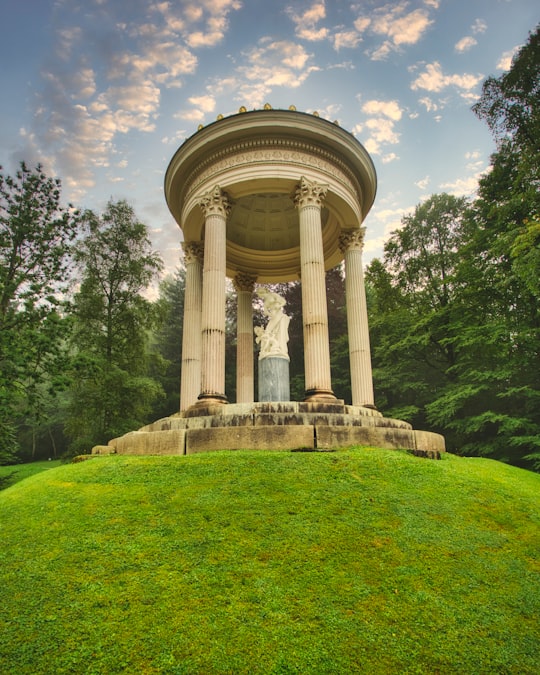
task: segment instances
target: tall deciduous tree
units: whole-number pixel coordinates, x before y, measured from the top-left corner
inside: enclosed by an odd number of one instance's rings
[[[395,232],[385,246],[384,265],[377,260],[373,261],[368,269],[366,277],[373,296],[370,305],[373,343],[374,375],[377,403],[389,414],[411,420],[416,426],[426,425],[426,404],[439,398],[455,378],[454,372],[459,358],[454,342],[455,333],[459,328],[457,299],[460,289],[456,276],[461,247],[466,237],[465,216],[467,205],[465,200],[446,194],[434,195],[416,208],[414,214],[403,217],[403,227]]]
[[[61,204],[61,181],[47,176],[40,165],[31,170],[22,162],[15,176],[0,174],[0,456],[7,460],[12,457],[16,442],[16,417],[24,414],[29,406],[34,415],[40,415],[40,397],[35,393],[43,389],[41,385],[46,379],[49,391],[54,385],[54,364],[62,345],[61,336],[65,328],[58,313],[63,286],[68,272],[70,243],[76,233],[77,215],[71,207],[64,208]]]
[[[521,160],[531,166],[538,180],[538,169],[540,165],[540,25],[530,35],[528,41],[514,56],[510,70],[498,78],[488,77],[483,84],[481,98],[472,108],[476,115],[486,121],[500,147],[510,142],[514,150],[521,152]]]
[[[483,382],[489,385],[491,404],[476,420],[476,441],[490,448],[491,455],[517,460],[524,455],[532,457],[540,464],[540,341],[539,285],[540,236],[538,225],[540,210],[540,26],[515,56],[510,70],[498,78],[488,78],[484,84],[482,97],[472,110],[486,121],[494,133],[498,151],[492,156],[492,171],[481,180],[473,215],[475,229],[465,256],[464,265],[468,277],[482,282],[476,311],[483,319],[477,330],[483,333],[485,346],[480,355],[485,359],[490,353],[492,363],[483,369]]]
[[[184,303],[185,291],[185,271],[184,267],[179,267],[174,276],[168,276],[160,283],[159,292],[159,306],[162,316],[162,320],[154,336],[152,348],[153,353],[157,355],[155,376],[162,386],[165,393],[164,398],[157,401],[153,413],[153,417],[158,418],[165,417],[178,412],[179,404],[181,369],[181,350],[183,334]]]
[[[375,381],[386,395],[386,400],[424,417],[426,423],[444,432],[450,448],[465,454],[479,454],[522,464],[528,457],[540,463],[540,341],[539,288],[540,232],[537,221],[540,210],[540,117],[540,34],[538,28],[514,58],[510,71],[499,78],[489,78],[484,85],[482,96],[473,109],[494,131],[498,149],[491,158],[492,168],[480,181],[477,199],[462,217],[457,240],[443,239],[445,256],[426,254],[421,238],[410,227],[411,221],[388,243],[385,256],[386,270],[377,262],[371,264],[368,278],[376,292],[374,307]],[[438,237],[437,227],[433,224],[428,235]],[[407,238],[414,234],[412,247]]]
[[[90,211],[84,214],[86,233],[75,253],[75,258],[81,268],[80,288],[74,299],[74,344],[76,352],[68,429],[75,451],[88,450],[94,444],[102,443],[143,423],[161,389],[155,379],[149,377],[149,332],[155,325],[159,315],[154,304],[144,297],[143,293],[162,266],[160,256],[152,251],[146,226],[137,219],[133,210],[125,201],[110,202],[100,218]]]

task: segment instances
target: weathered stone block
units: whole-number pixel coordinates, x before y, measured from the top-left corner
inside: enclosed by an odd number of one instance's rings
[[[116,453],[115,448],[109,445],[106,446],[102,445],[97,445],[92,448],[91,453],[93,455],[108,455]]]
[[[416,441],[416,449],[423,451],[435,453],[441,453],[446,451],[445,444],[445,440],[442,435],[430,432],[419,430],[415,430],[414,433]]]
[[[186,454],[191,454],[208,451],[230,450],[245,449],[278,451],[282,450],[314,449],[314,429],[310,426],[262,426],[258,427],[227,427],[203,429],[191,429],[187,431],[186,442]]]
[[[114,440],[117,454],[141,455],[181,455],[185,454],[185,430],[170,430],[166,431],[138,432],[130,433]]]
[[[415,439],[413,433],[409,430],[390,427],[386,428],[378,426],[368,427],[345,427],[316,425],[316,448],[321,449],[343,448],[358,445],[365,445],[391,449],[406,448],[415,449]]]

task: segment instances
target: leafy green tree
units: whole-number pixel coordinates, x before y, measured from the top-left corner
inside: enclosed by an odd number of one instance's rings
[[[373,291],[371,327],[374,347],[374,375],[377,397],[397,416],[409,416],[416,425],[424,424],[444,432],[450,449],[465,454],[480,454],[524,465],[525,457],[540,459],[540,328],[538,286],[540,190],[539,159],[540,136],[539,119],[540,63],[538,28],[517,54],[509,72],[485,82],[481,98],[472,110],[492,128],[497,144],[490,171],[480,180],[478,197],[468,209],[460,210],[455,228],[448,218],[450,202],[436,198],[443,210],[433,214],[433,220],[424,231],[414,226],[422,206],[386,244],[384,265],[374,260],[366,276]]]
[[[483,389],[476,419],[471,416],[472,451],[488,451],[493,456],[518,462],[526,455],[540,463],[540,352],[539,278],[540,242],[538,219],[540,207],[540,26],[514,57],[510,70],[498,78],[488,78],[484,84],[482,97],[472,110],[485,120],[494,134],[498,149],[492,157],[492,170],[481,179],[472,215],[474,229],[468,246],[464,253],[463,274],[477,290],[476,298],[472,298],[469,325],[461,338],[471,346],[476,345],[477,361],[484,366],[474,370],[475,379]]]
[[[157,399],[152,415],[156,419],[172,415],[179,411],[179,403],[181,368],[181,351],[183,332],[184,298],[185,294],[185,271],[184,267],[179,267],[173,276],[169,276],[162,280],[159,287],[159,293],[158,308],[161,313],[161,321],[153,337],[151,350],[154,355],[154,376],[161,385],[164,392],[164,397]]]
[[[538,171],[540,166],[540,23],[534,32],[530,34],[528,41],[514,56],[510,70],[498,78],[488,77],[483,84],[481,97],[473,107],[475,114],[486,122],[493,133],[499,148],[510,143],[514,152],[521,152],[520,161],[528,166],[530,171],[539,179]]]
[[[49,392],[53,391],[55,382],[54,365],[58,360],[63,346],[62,337],[64,325],[61,319],[62,292],[68,274],[70,245],[76,233],[78,218],[72,207],[61,206],[61,180],[47,177],[40,165],[31,170],[23,162],[14,176],[0,174],[0,448],[0,462],[12,460],[17,446],[17,421],[29,411],[39,416],[40,397],[35,394],[47,380]]]
[[[159,383],[149,375],[150,363],[149,339],[151,330],[157,326],[160,314],[156,305],[144,297],[144,292],[162,267],[160,256],[152,251],[146,226],[137,219],[133,210],[125,201],[110,202],[100,218],[90,211],[84,214],[85,235],[76,249],[75,258],[81,269],[80,287],[74,298],[74,333],[73,344],[76,354],[73,363],[73,381],[67,429],[72,441],[72,451],[89,450],[92,445],[101,443],[135,428],[145,422],[154,402],[162,393]]]
[[[430,426],[426,413],[426,405],[441,396],[455,378],[455,370],[459,356],[455,349],[454,338],[458,326],[460,286],[456,279],[461,247],[466,239],[466,200],[446,194],[432,196],[402,220],[403,227],[395,232],[385,245],[384,261],[373,260],[367,271],[366,278],[371,294],[370,321],[373,350],[374,377],[377,405],[389,415],[408,419],[417,426]]]

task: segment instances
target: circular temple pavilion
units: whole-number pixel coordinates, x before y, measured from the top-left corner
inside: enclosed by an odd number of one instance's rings
[[[263,110],[244,110],[201,128],[183,143],[172,158],[165,176],[165,198],[172,214],[182,231],[186,273],[180,404],[179,413],[109,442],[109,451],[130,454],[183,454],[218,449],[323,450],[357,444],[406,449],[433,457],[444,450],[444,439],[439,435],[412,429],[406,422],[385,418],[374,406],[367,310],[363,277],[362,254],[365,229],[362,224],[375,199],[377,180],[373,162],[364,147],[347,131],[317,115],[290,110],[274,110],[267,104]],[[253,297],[258,284],[300,280],[302,292],[305,392],[303,401],[254,401],[254,352]],[[331,378],[325,272],[344,262],[352,401],[347,403],[334,397]],[[237,401],[229,402],[225,390],[226,278],[232,279],[237,295]]]

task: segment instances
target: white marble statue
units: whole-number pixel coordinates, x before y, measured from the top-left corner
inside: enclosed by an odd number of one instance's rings
[[[283,308],[285,304],[285,300],[276,293],[270,291],[263,287],[258,290],[257,293],[264,303],[264,313],[270,318],[265,328],[261,326],[255,327],[256,341],[260,346],[259,360],[268,357],[279,357],[289,359],[287,345],[289,339],[288,332],[290,317],[284,313]]]

